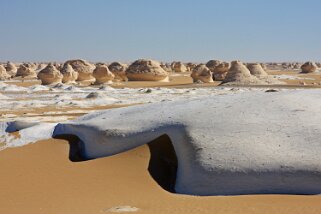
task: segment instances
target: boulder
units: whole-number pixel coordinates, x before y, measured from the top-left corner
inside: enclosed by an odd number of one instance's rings
[[[8,73],[7,75],[7,72],[4,66],[0,64],[0,80],[6,80],[10,78],[11,77]]]
[[[173,62],[171,68],[172,66],[172,69],[173,71],[178,73],[187,72],[188,70],[186,66],[181,62]]]
[[[97,65],[94,71],[93,72],[93,76],[94,76],[96,80],[95,84],[98,84],[111,83],[115,76],[108,68],[106,65]]]
[[[157,174],[166,173],[166,176],[160,176],[176,193],[202,196],[217,195],[272,194],[321,194],[321,131],[320,116],[319,112],[321,108],[321,90],[288,90],[272,93],[265,93],[258,89],[254,91],[205,96],[200,99],[186,99],[177,101],[140,105],[92,113],[73,121],[58,123],[54,130],[53,137],[68,136],[77,136],[81,141],[78,154],[85,160],[111,156],[148,144],[155,157],[160,157],[158,163],[165,163],[166,167],[156,167]]]
[[[191,76],[193,78],[193,82],[198,82],[200,81],[204,83],[208,83],[213,82],[212,73],[209,68],[208,68],[203,64],[199,64],[201,65],[197,65],[193,70]]]
[[[130,65],[126,71],[126,75],[130,81],[164,81],[169,81],[168,74],[165,70],[161,67],[159,62],[153,60],[143,59],[139,59],[134,62]]]
[[[62,83],[63,76],[60,72],[53,64],[49,63],[44,69],[39,72],[37,76],[41,81],[42,85],[49,85],[53,84]]]
[[[18,69],[16,75],[18,77],[29,78],[33,78],[37,77],[36,71],[31,68],[33,67],[28,64],[21,64]]]
[[[248,65],[247,63],[247,68],[248,68],[251,74],[259,78],[268,76],[268,75],[262,67],[260,63],[249,63]]]
[[[211,60],[207,62],[206,65],[211,71],[213,74],[213,79],[216,81],[222,81],[224,80],[227,73],[229,69],[230,65],[228,62],[224,62],[219,60]]]
[[[128,79],[126,75],[126,70],[128,67],[128,65],[117,62],[115,62],[111,63],[108,67],[108,68],[115,76],[115,78],[113,79],[120,81],[128,81]]]
[[[78,76],[77,81],[82,81],[91,82],[91,83],[95,82],[95,78],[93,76],[93,71],[95,68],[95,66],[84,60],[78,59],[74,60],[70,60],[65,62],[65,64],[70,64],[74,70],[78,73]]]
[[[316,71],[318,67],[317,66],[314,62],[309,61],[305,63],[301,66],[302,73],[312,73]]]
[[[7,73],[8,74],[12,77],[15,77],[17,73],[17,67],[15,66],[16,65],[10,62],[7,62],[6,66],[5,66]]]
[[[61,70],[60,70],[63,76],[62,83],[68,84],[75,83],[78,78],[79,73],[75,71],[70,64],[64,64]]]
[[[234,84],[238,85],[238,84],[242,85],[253,84],[258,84],[263,83],[254,76],[252,75],[248,69],[242,62],[238,61],[233,61],[231,64],[231,66],[227,73],[225,78],[222,83],[224,84],[228,83],[229,84]]]

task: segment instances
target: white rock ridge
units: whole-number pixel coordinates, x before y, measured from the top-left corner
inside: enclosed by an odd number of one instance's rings
[[[227,195],[250,194],[321,194],[321,113],[321,90],[290,90],[273,93],[266,93],[262,91],[246,92],[239,94],[229,94],[186,101],[164,102],[103,111],[87,115],[74,121],[58,124],[55,129],[53,136],[66,135],[76,135],[81,140],[83,156],[87,158],[95,158],[108,156],[123,152],[147,143],[165,134],[170,138],[174,147],[178,161],[175,189],[177,193],[197,195]]]

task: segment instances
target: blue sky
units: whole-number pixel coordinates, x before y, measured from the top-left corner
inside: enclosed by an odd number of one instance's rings
[[[321,0],[167,0],[29,0],[0,0],[0,61],[62,61],[72,58],[82,58],[94,61],[129,61],[141,58],[150,58],[162,61],[182,60],[199,62],[211,59],[255,61],[303,61],[310,60],[321,61]]]

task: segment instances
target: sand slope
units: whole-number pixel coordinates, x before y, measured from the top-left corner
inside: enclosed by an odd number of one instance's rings
[[[0,213],[13,214],[25,213],[39,214],[37,213],[55,214],[59,213],[78,214],[110,213],[108,209],[115,206],[128,205],[141,209],[136,213],[247,213],[321,213],[321,196],[279,196],[275,195],[253,196],[198,197],[172,194],[162,190],[150,176],[147,170],[149,155],[148,146],[143,146],[125,153],[110,157],[84,162],[69,162],[68,157],[69,144],[62,140],[50,140],[22,147],[4,150],[0,154],[0,170],[7,173],[1,173],[0,198]]]

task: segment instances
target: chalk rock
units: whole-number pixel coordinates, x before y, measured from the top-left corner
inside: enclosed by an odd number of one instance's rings
[[[0,80],[5,80],[10,78],[10,76],[7,72],[4,66],[0,64]]]
[[[93,71],[95,68],[95,66],[84,60],[80,59],[75,59],[77,60],[70,60],[65,62],[65,64],[70,64],[74,70],[75,71],[79,74],[78,75],[77,81],[80,81],[93,82],[91,83],[95,82],[95,78],[93,76]]]
[[[77,136],[80,140],[81,146],[79,152],[85,159],[90,159],[114,155],[148,143],[162,136],[167,136],[174,149],[177,159],[177,171],[174,175],[174,188],[177,193],[197,195],[228,195],[251,194],[321,194],[321,113],[321,89],[314,90],[287,90],[274,93],[266,93],[262,91],[250,91],[204,97],[198,99],[156,103],[102,111],[89,114],[70,122],[60,123],[55,127],[54,136],[68,135]],[[165,161],[168,153],[163,152]]]
[[[318,67],[317,66],[314,62],[309,61],[305,63],[301,66],[302,73],[312,73],[316,71]]]
[[[264,77],[268,76],[268,75],[262,67],[261,64],[257,63],[249,63],[247,66],[247,67],[252,75],[253,75],[260,78],[260,77]]]
[[[63,76],[62,83],[70,84],[72,83],[76,83],[77,78],[78,80],[78,74],[79,76],[78,72],[75,71],[70,64],[64,64],[61,70],[60,70]]]
[[[186,66],[181,62],[173,62],[172,65],[172,69],[173,71],[178,73],[187,72],[188,70]]]
[[[191,76],[193,78],[193,82],[195,82],[200,81],[204,83],[208,83],[213,82],[212,73],[209,68],[208,68],[203,64],[201,64],[197,66],[193,69]]]
[[[49,63],[45,68],[38,73],[37,77],[41,80],[43,86],[44,85],[48,85],[60,83],[62,82],[63,76],[60,72],[53,64]]]
[[[128,79],[126,75],[126,70],[128,67],[128,65],[117,62],[112,62],[114,63],[111,63],[108,67],[111,72],[115,75],[114,79],[120,81],[128,81]]]
[[[207,62],[206,65],[211,71],[213,74],[214,80],[217,81],[223,81],[225,78],[228,71],[230,67],[230,64],[227,62],[223,62],[219,60],[211,60]]]
[[[7,73],[8,74],[12,77],[15,77],[17,72],[17,68],[16,65],[11,62],[7,62],[6,66],[5,66]]]
[[[143,59],[139,59],[130,65],[126,71],[126,75],[130,81],[158,81],[167,82],[168,80],[168,73],[161,67],[159,62],[153,60]]]
[[[252,75],[251,74],[247,67],[241,62],[239,61],[233,61],[229,70],[226,75],[225,79],[223,80],[223,84],[238,84],[242,85],[257,84],[262,84],[262,82],[254,76]]]
[[[20,76],[24,78],[33,78],[37,77],[37,75],[34,69],[28,64],[21,64],[18,69],[16,75],[18,77]]]
[[[188,70],[189,71],[193,71],[193,70],[197,65],[197,64],[190,62],[186,64],[186,66]]]
[[[95,84],[98,84],[111,83],[115,76],[108,68],[106,65],[97,65],[94,71],[93,72],[93,76],[94,76],[96,80]]]

